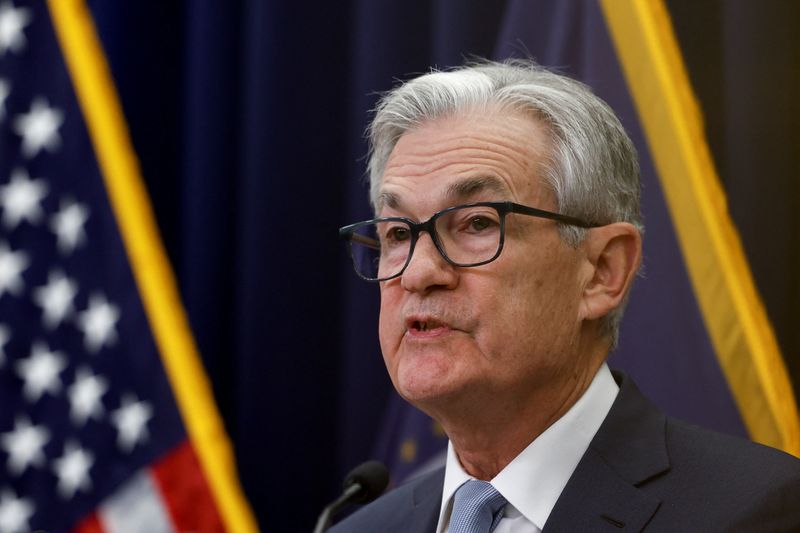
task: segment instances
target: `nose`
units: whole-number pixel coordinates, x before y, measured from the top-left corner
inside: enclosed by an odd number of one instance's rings
[[[426,232],[420,234],[415,246],[410,262],[401,277],[401,285],[407,291],[425,294],[436,288],[451,289],[457,287],[458,277],[457,269],[446,261],[437,248],[430,235]]]

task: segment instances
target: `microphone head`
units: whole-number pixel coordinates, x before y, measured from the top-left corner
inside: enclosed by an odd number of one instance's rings
[[[344,483],[345,490],[355,484],[361,485],[361,490],[352,497],[351,501],[355,503],[367,503],[377,498],[384,490],[388,484],[389,480],[389,472],[385,465],[378,461],[374,460],[370,460],[359,465],[352,470],[346,477]]]

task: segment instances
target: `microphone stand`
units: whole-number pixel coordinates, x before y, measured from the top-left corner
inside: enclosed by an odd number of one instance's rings
[[[327,506],[324,509],[320,515],[313,533],[324,533],[330,526],[331,521],[336,512],[337,512],[357,494],[362,490],[362,485],[359,483],[354,483],[347,487],[339,497]]]

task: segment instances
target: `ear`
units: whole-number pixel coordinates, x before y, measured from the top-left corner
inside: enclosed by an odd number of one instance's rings
[[[641,234],[631,223],[619,222],[589,230],[585,242],[587,257],[587,281],[582,296],[582,318],[588,320],[598,319],[606,315],[621,304],[631,285],[641,262]]]

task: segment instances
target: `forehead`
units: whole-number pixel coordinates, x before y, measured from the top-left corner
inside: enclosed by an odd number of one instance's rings
[[[438,209],[462,200],[509,200],[535,205],[549,204],[549,194],[540,178],[542,161],[549,149],[549,138],[545,127],[530,117],[514,112],[497,111],[462,115],[437,119],[427,122],[403,135],[398,141],[387,161],[378,198],[378,210],[409,206]]]

